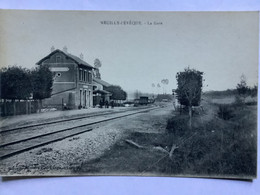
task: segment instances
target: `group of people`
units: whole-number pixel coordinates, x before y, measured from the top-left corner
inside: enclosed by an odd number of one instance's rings
[[[112,107],[110,108],[114,108],[114,101],[113,100],[109,102],[108,101],[107,99],[105,102],[102,98],[99,103],[99,107],[102,108],[103,108],[104,105],[105,108],[109,108],[109,105]]]

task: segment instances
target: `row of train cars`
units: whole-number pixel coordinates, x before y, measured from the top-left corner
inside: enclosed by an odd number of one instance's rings
[[[124,106],[128,107],[131,106],[140,106],[145,105],[152,104],[157,100],[153,99],[149,99],[148,96],[142,96],[138,99],[133,100],[135,101],[128,101],[124,102]],[[163,99],[158,100],[161,102],[167,102],[171,101],[171,99],[165,98]]]

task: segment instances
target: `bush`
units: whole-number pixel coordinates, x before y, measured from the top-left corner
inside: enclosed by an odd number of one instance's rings
[[[29,98],[31,95],[32,89],[32,85],[30,79],[30,72],[28,69],[20,67],[14,66],[6,68],[1,68],[0,71],[0,83],[1,83],[0,87],[1,87],[0,91],[1,99],[21,100],[25,100]]]
[[[244,99],[243,101],[241,97],[237,95],[236,97],[235,95],[235,100],[234,105],[238,107],[245,105],[244,104]]]
[[[218,116],[223,119],[226,120],[228,120],[232,118],[233,116],[234,118],[233,110],[234,112],[234,108],[233,105],[229,104],[221,104],[220,106],[219,104]]]
[[[179,115],[181,116],[177,116],[172,118],[168,120],[166,130],[167,128],[168,133],[173,134],[176,136],[183,136],[185,134],[185,130],[188,129],[188,123],[189,117],[185,115]]]

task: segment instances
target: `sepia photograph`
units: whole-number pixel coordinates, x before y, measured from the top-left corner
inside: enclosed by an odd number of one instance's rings
[[[94,175],[150,176],[219,178],[234,179],[255,179],[257,175],[257,125],[259,42],[259,12],[180,12],[108,11],[66,11],[0,10],[0,118],[0,176],[61,176]]]

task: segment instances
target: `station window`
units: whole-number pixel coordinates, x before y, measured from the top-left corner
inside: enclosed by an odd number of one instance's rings
[[[88,72],[88,82],[91,83],[92,81],[92,76],[91,72]]]
[[[56,57],[56,63],[60,63],[61,61],[61,57],[62,56],[58,55]]]
[[[86,82],[88,82],[88,71],[86,71]]]
[[[82,75],[84,75],[84,79],[82,80],[86,81],[86,70],[84,70],[84,74]]]
[[[79,69],[79,79],[81,82],[82,78],[82,69]]]
[[[57,77],[61,77],[61,73],[59,72],[57,73],[56,74]]]

